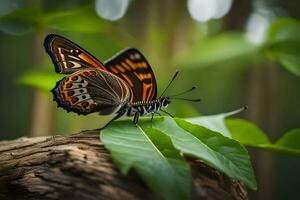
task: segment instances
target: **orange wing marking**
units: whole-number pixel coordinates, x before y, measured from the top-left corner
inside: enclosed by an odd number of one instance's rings
[[[119,70],[117,71],[119,71],[123,73],[125,72],[125,69],[119,65],[114,66]]]
[[[97,62],[94,58],[90,57],[83,53],[81,53],[78,55],[79,57],[80,58],[92,65],[92,66],[97,67],[103,70],[105,70],[105,68],[101,63]]]
[[[152,77],[151,73],[143,74],[139,74],[135,72],[134,73],[138,78],[141,82],[142,81],[145,79],[151,79]]]
[[[118,74],[119,73],[118,70],[113,67],[110,68],[114,74]]]
[[[134,63],[129,59],[125,59],[125,62],[134,70],[138,68],[148,68],[147,64],[145,63],[147,62],[140,62]]]
[[[150,85],[149,88],[150,86],[150,91],[148,92],[147,99],[148,100],[152,99],[152,98],[154,94],[153,93],[154,87],[152,87],[152,84],[148,84]]]
[[[151,88],[152,84],[147,84],[143,83],[143,91],[142,100],[145,101],[149,99],[148,97],[149,93],[150,93],[152,92],[147,92],[148,89]]]
[[[133,87],[133,83],[132,82],[128,77],[127,75],[123,74],[121,74],[130,86]]]
[[[139,62],[138,64],[143,68],[147,68],[147,66],[146,62]]]
[[[121,65],[126,69],[130,71],[131,69],[125,62],[121,62]]]

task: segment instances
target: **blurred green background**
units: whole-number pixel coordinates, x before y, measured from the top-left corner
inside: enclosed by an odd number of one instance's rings
[[[128,47],[136,47],[142,51],[152,66],[158,81],[159,91],[162,91],[176,70],[180,70],[179,76],[168,92],[169,95],[197,84],[198,90],[189,96],[202,98],[201,103],[181,102],[173,102],[167,110],[178,117],[187,117],[220,113],[230,111],[246,105],[250,108],[239,116],[253,122],[263,129],[273,141],[290,129],[300,127],[300,15],[300,1],[260,0],[123,0],[85,0],[65,1],[43,0],[0,0],[0,34],[1,100],[1,141],[26,136],[36,136],[73,133],[83,130],[97,128],[104,122],[97,114],[83,117],[57,109],[49,90],[60,76],[55,74],[53,65],[43,47],[43,40],[48,33],[55,33],[64,36],[78,44],[103,61],[109,58],[122,49]],[[251,199],[296,199],[300,183],[300,159],[295,157],[249,149],[258,181],[258,191],[250,192]]]

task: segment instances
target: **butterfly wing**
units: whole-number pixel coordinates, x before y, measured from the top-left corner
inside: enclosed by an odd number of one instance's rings
[[[44,42],[44,46],[47,52],[50,56],[55,66],[55,71],[58,73],[64,73],[69,74],[81,69],[90,68],[92,67],[100,69],[105,70],[104,65],[98,60],[82,48],[69,40],[61,36],[53,34],[51,34],[46,37]]]
[[[76,113],[86,115],[95,112],[100,112],[101,115],[107,115],[114,114],[119,111],[121,107],[126,105],[129,100],[131,95],[128,87],[124,81],[116,76],[106,71],[91,68],[89,69],[80,70],[74,73],[63,78],[62,80],[58,81],[54,89],[51,90],[54,96],[54,100],[58,103],[58,106],[62,107],[68,111],[71,111]]]
[[[107,61],[105,62],[105,66],[106,70],[114,74],[125,81],[128,85],[131,91],[132,95],[130,101],[131,103],[141,101],[149,101],[155,99],[157,94],[157,89],[156,80],[153,72],[150,65],[142,54],[137,49],[132,48],[126,49],[122,51]]]

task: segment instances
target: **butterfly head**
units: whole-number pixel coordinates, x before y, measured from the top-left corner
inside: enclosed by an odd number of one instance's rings
[[[168,97],[160,97],[160,102],[162,106],[162,107],[166,107],[171,103],[171,99]]]

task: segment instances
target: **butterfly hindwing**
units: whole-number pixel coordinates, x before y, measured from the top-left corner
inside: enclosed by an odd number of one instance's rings
[[[54,100],[58,103],[58,106],[62,107],[68,111],[71,111],[76,113],[85,115],[94,112],[98,112],[102,115],[108,115],[116,113],[118,110],[128,102],[131,95],[128,87],[124,81],[116,76],[106,71],[91,68],[89,69],[80,70],[72,74],[67,76],[61,80],[57,82],[56,86],[52,91],[54,96]]]
[[[50,56],[55,66],[55,71],[58,73],[72,73],[78,70],[88,68],[96,68],[100,69],[105,70],[105,69],[102,63],[82,48],[64,37],[53,34],[51,34],[46,37],[44,44],[45,49]]]
[[[145,58],[142,53],[140,53],[137,49],[132,48],[126,49],[122,51],[112,58],[105,62],[105,69],[114,74],[125,81],[128,85],[131,91],[132,95],[130,101],[131,103],[135,102],[144,101],[150,101],[156,98],[157,89],[156,80],[153,72],[150,65]]]

